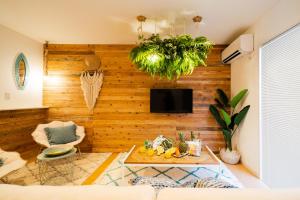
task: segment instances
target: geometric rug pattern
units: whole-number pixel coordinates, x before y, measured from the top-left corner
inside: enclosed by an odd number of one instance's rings
[[[234,185],[238,187],[243,187],[241,183],[238,180],[226,167],[222,167],[219,174],[219,167],[217,166],[202,167],[194,168],[170,167],[169,168],[145,167],[125,167],[125,177],[123,181],[122,176],[122,161],[126,155],[126,153],[120,153],[119,155],[104,172],[93,184],[105,185],[118,186],[130,185],[129,182],[130,180],[139,176],[154,177],[158,178],[165,179],[179,185],[191,180],[203,178],[212,177],[218,178]]]
[[[112,154],[110,153],[83,153],[78,157],[74,161],[74,169],[73,180],[71,181],[68,176],[61,173],[62,170],[60,165],[48,166],[48,172],[51,178],[47,179],[44,185],[80,185]],[[39,168],[37,163],[34,161],[26,164],[26,166],[18,170],[11,173],[7,176],[8,183],[12,184],[23,185],[40,185],[39,176]]]
[[[220,174],[218,167],[183,168],[181,167],[177,168],[173,167],[168,168],[146,167],[125,167],[125,179],[122,181],[122,170],[121,165],[126,153],[120,153],[105,170],[92,184],[117,186],[130,185],[129,181],[134,178],[141,176],[148,177],[154,177],[171,181],[178,185],[190,180],[211,177],[219,178],[238,187],[243,187],[241,183],[236,178],[226,167],[222,168]],[[72,181],[62,173],[59,165],[49,166],[48,171],[53,175],[51,179],[47,180],[44,185],[80,185],[104,163],[111,154],[112,153],[82,153],[81,156],[74,160],[74,175]],[[37,162],[28,162],[25,167],[11,173],[7,177],[9,184],[26,185],[40,185],[39,176],[39,170]]]

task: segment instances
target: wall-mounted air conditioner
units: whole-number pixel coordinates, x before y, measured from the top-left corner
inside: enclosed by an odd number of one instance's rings
[[[253,51],[253,35],[251,34],[244,34],[240,36],[226,48],[223,50],[222,55],[222,62],[225,64],[229,64],[231,63],[238,58]]]

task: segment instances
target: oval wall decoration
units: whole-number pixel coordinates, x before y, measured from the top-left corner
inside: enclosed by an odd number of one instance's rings
[[[24,54],[22,53],[20,53],[17,57],[15,63],[15,70],[14,68],[15,76],[15,81],[18,88],[18,89],[23,90],[25,88],[28,81],[29,70],[29,66],[26,58]]]

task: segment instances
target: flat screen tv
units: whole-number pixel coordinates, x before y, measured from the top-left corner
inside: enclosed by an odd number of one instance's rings
[[[150,94],[150,112],[153,113],[192,113],[193,111],[193,90],[191,89],[151,89]]]

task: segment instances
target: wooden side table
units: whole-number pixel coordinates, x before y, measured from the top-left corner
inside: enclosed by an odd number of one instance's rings
[[[37,157],[37,161],[39,169],[39,174],[40,184],[42,185],[46,183],[49,179],[56,177],[57,176],[50,176],[49,166],[55,168],[59,165],[60,166],[64,169],[59,171],[59,175],[63,176],[70,181],[73,181],[74,163],[74,162],[76,155],[77,150],[78,149],[74,148],[69,152],[60,156],[51,157],[47,157],[44,153],[40,153]]]

